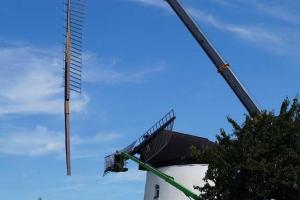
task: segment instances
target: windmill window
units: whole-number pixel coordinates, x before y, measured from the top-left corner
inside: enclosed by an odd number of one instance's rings
[[[155,200],[159,199],[160,189],[159,185],[155,185],[154,192],[154,198]]]

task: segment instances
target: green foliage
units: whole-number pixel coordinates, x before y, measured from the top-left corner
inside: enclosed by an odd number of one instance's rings
[[[259,116],[253,119],[247,116],[243,126],[238,125],[233,119],[227,119],[233,127],[233,133],[229,134],[222,130],[217,137],[216,146],[201,150],[192,149],[192,155],[199,160],[209,162],[209,167],[205,179],[206,183],[204,187],[200,189],[203,193],[203,198],[209,200],[246,200],[250,199],[265,200],[275,199],[278,200],[300,200],[300,104],[297,97],[291,103],[287,98],[282,104],[280,113],[277,117],[273,112],[264,112]]]

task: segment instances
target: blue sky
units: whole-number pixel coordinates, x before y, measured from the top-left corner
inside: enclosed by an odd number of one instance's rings
[[[80,200],[142,199],[145,177],[143,172],[139,172],[134,164],[130,164],[129,173],[101,177],[103,168],[103,156],[132,142],[165,113],[174,107],[177,117],[175,130],[193,134],[214,140],[220,128],[231,131],[225,116],[231,116],[239,122],[243,121],[245,110],[194,40],[163,0],[88,0],[84,34],[83,95],[73,95],[71,122],[72,134],[72,177],[66,177],[64,154],[62,70],[63,46],[63,25],[62,0],[14,0],[2,1],[0,9],[0,65],[1,69],[0,78],[0,199],[19,200],[31,200],[40,197],[46,200]],[[300,77],[300,16],[299,12],[300,2],[296,0],[264,0],[181,0],[214,45],[228,62],[262,108],[277,112],[282,101],[287,96],[292,98],[299,93]]]

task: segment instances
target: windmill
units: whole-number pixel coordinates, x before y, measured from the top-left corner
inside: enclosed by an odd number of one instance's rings
[[[82,48],[82,39],[83,25],[85,4],[85,0],[65,0],[64,4],[65,8],[65,40],[64,63],[64,103],[65,125],[65,139],[66,159],[67,175],[70,176],[71,174],[71,168],[70,145],[70,96],[71,91],[78,93],[81,93],[81,82]]]
[[[213,145],[208,139],[173,131],[173,126],[176,118],[173,109],[156,123],[138,139],[123,149],[105,157],[104,168],[104,176],[110,172],[125,172],[128,170],[126,166],[126,161],[131,160],[139,165],[139,169],[147,171],[147,175],[144,200],[157,199],[170,199],[174,200],[181,199],[185,196],[196,200],[200,199],[199,195],[195,189],[191,189],[191,186],[201,184],[201,181],[199,182],[198,176],[194,176],[200,172],[205,172],[207,168],[207,164],[202,164],[192,158],[190,154],[190,147],[194,146],[198,148],[203,148],[204,146]],[[188,171],[188,176],[182,177],[182,171]],[[171,192],[165,192],[170,189],[171,187]],[[138,154],[139,158],[135,156]]]
[[[187,198],[197,200],[201,199],[201,194],[195,192],[195,185],[201,185],[201,182],[194,185],[194,178],[199,179],[204,176],[207,169],[207,165],[195,162],[189,158],[189,154],[187,150],[191,145],[201,148],[208,145],[214,145],[210,141],[204,138],[194,136],[166,130],[160,127],[150,134],[144,134],[142,137],[142,142],[135,142],[126,148],[106,157],[105,160],[105,174],[109,172],[123,172],[127,171],[126,164],[126,160],[131,160],[139,164],[140,169],[148,170],[144,198],[144,200],[156,199],[173,200],[181,200]],[[254,118],[262,113],[256,103],[231,69],[229,64],[224,60],[178,0],[165,0],[180,19],[215,66],[218,71],[252,117]],[[162,126],[168,127],[168,119]],[[139,154],[141,157],[135,157],[135,154]],[[202,172],[201,176],[198,172]]]

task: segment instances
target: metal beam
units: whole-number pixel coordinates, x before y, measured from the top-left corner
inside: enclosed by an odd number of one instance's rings
[[[224,61],[224,60],[202,32],[195,22],[192,19],[183,7],[178,0],[165,0],[172,8],[194,37],[198,43],[216,67],[218,72],[220,73],[225,80],[247,110],[252,117],[257,116],[261,112],[260,110],[245,88],[239,80],[231,69],[228,63]]]
[[[159,177],[171,185],[185,194],[186,196],[195,200],[201,200],[201,197],[189,189],[177,182],[176,182],[174,178],[154,168],[150,165],[141,161],[137,158],[136,157],[124,152],[119,152],[125,159],[129,159],[135,162],[140,165],[145,169],[150,172]]]

